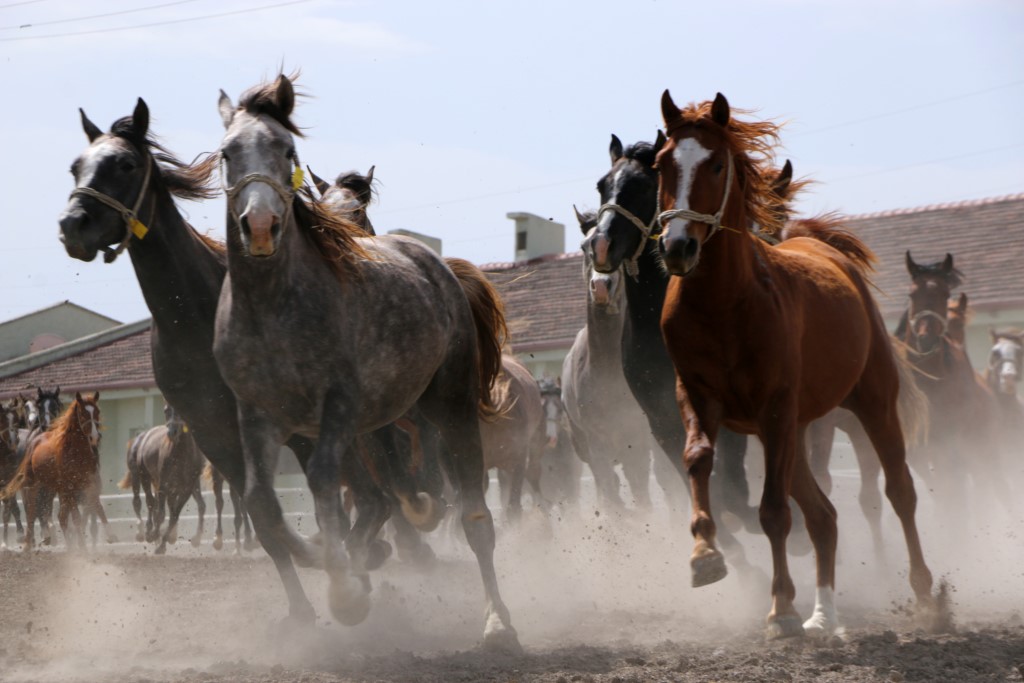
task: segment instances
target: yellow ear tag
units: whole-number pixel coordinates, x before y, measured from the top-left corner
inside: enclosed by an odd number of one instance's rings
[[[141,222],[138,219],[132,218],[130,222],[130,230],[134,236],[141,240],[145,237],[148,232],[148,228]]]
[[[303,185],[304,179],[304,172],[301,167],[296,166],[291,179],[291,183],[293,190],[297,190]]]
[[[183,425],[183,431],[184,433],[188,433],[189,431],[189,429],[187,425]]]

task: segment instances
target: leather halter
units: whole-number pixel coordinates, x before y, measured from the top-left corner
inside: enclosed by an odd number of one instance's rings
[[[234,206],[234,200],[243,189],[253,183],[259,182],[267,185],[281,198],[287,209],[291,207],[294,196],[303,183],[304,175],[297,153],[293,153],[292,157],[295,164],[295,168],[291,180],[291,187],[286,187],[277,180],[264,174],[258,173],[249,173],[232,186],[224,185],[229,211],[235,221],[240,224],[240,217]],[[222,155],[221,160],[221,173],[222,181],[226,179],[223,169],[224,160]]]
[[[138,196],[131,210],[117,200],[90,187],[77,187],[71,193],[69,197],[86,196],[96,200],[118,212],[121,216],[125,224],[125,236],[115,250],[107,246],[100,248],[104,253],[104,263],[112,263],[124,251],[132,236],[136,235],[141,240],[149,229],[138,219],[138,212],[145,197],[150,180],[153,160],[146,154],[146,170]]]
[[[652,234],[657,223],[655,218],[648,224],[643,223],[636,215],[620,205],[613,202],[609,202],[602,205],[598,210],[595,220],[599,220],[602,214],[608,211],[618,214],[626,219],[640,231],[642,237],[636,250],[632,256],[623,263],[627,274],[637,281],[639,271],[638,260],[644,249],[648,239],[656,239],[656,234]]]

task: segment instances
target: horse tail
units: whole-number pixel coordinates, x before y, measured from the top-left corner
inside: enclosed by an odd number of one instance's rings
[[[6,500],[12,498],[25,484],[28,479],[28,469],[30,465],[31,459],[30,455],[26,455],[22,460],[16,472],[9,483],[0,492],[0,500]]]
[[[831,213],[816,217],[790,221],[782,231],[780,237],[782,242],[795,237],[805,237],[815,239],[829,245],[846,256],[861,273],[868,273],[874,270],[874,263],[878,260],[867,245],[851,231],[843,227],[842,218],[837,214]]]
[[[129,490],[132,486],[132,478],[133,472],[129,469],[125,474],[122,479],[118,482],[117,487],[122,490]]]
[[[902,431],[907,446],[924,445],[927,441],[930,424],[930,411],[928,397],[918,385],[914,374],[915,370],[904,343],[893,339],[892,346],[899,376],[898,411]]]
[[[502,371],[502,349],[508,337],[508,327],[505,319],[504,306],[500,296],[496,289],[478,268],[466,260],[457,258],[446,258],[445,261],[460,283],[471,308],[476,329],[478,352],[478,359],[477,363],[480,387],[479,414],[486,419],[492,419],[501,414],[494,404],[491,391],[496,379]]]

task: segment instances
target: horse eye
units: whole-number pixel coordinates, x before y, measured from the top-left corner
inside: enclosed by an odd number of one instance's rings
[[[125,161],[120,163],[120,168],[123,172],[128,173],[132,172],[136,167],[134,161]]]
[[[713,171],[716,175],[720,174],[723,168],[723,164],[719,162],[716,162],[713,167]]]

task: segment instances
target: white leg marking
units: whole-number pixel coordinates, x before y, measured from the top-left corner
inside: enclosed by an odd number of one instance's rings
[[[805,633],[809,636],[826,637],[833,635],[839,627],[837,613],[834,602],[834,593],[832,588],[819,586],[816,590],[816,602],[813,614],[804,624]]]

